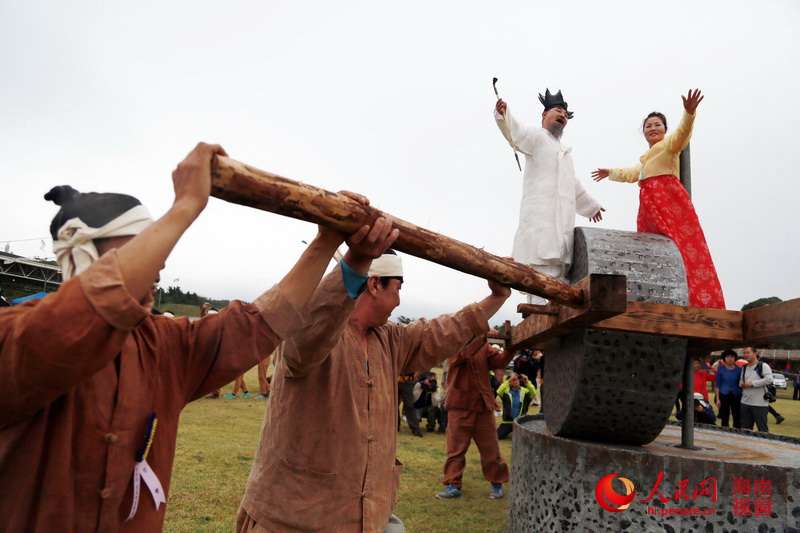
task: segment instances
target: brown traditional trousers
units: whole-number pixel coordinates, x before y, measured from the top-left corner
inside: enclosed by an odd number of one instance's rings
[[[258,363],[258,373],[259,391],[263,396],[268,396],[270,391],[270,384],[268,376],[268,370],[272,354]]]
[[[497,438],[495,421],[493,411],[482,410],[478,411],[458,409],[449,409],[448,414],[448,423],[446,432],[448,456],[444,468],[444,484],[461,488],[462,478],[466,463],[465,456],[471,440],[474,440],[479,450],[482,470],[485,479],[491,483],[498,484],[507,482],[509,478],[508,466],[501,457]]]

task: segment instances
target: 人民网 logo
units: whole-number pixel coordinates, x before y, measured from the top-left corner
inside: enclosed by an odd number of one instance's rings
[[[636,495],[634,485],[632,481],[624,477],[620,477],[618,473],[613,473],[602,477],[595,486],[595,496],[598,503],[604,510],[611,512],[621,512],[627,509],[634,500]],[[614,489],[613,484],[614,479],[619,479],[623,486],[625,494],[621,494]]]

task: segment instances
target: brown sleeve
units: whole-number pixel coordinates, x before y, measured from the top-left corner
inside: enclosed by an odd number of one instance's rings
[[[133,299],[125,287],[119,267],[116,251],[112,251],[103,256],[81,275],[65,282],[58,291],[39,301],[0,311],[0,391],[0,426],[11,424],[33,414],[107,365],[120,351],[129,332],[148,316],[148,311]]]
[[[304,325],[302,331],[295,335],[284,344],[282,352],[282,359],[285,363],[289,377],[299,377],[307,374],[308,370],[323,363],[340,339],[356,302],[349,297],[344,285],[341,267],[337,266],[332,272],[325,276],[303,311]]]
[[[504,369],[513,358],[515,352],[507,350],[499,351],[489,347],[490,353],[487,360],[489,369]]]
[[[472,304],[452,315],[444,315],[429,321],[422,319],[407,326],[390,325],[389,338],[393,345],[399,373],[404,373],[428,370],[436,364],[456,354],[475,336],[484,335],[489,328],[487,321],[477,304]]]
[[[152,320],[159,342],[162,363],[174,388],[182,395],[184,403],[201,397],[233,380],[270,355],[283,338],[293,335],[303,324],[302,317],[280,291],[279,287],[275,286],[258,298],[254,304],[244,304],[236,300],[220,312],[192,322],[185,318],[177,319],[158,317]]]

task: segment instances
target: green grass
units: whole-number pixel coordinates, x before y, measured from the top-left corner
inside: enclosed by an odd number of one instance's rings
[[[164,531],[173,532],[231,532],[260,433],[261,422],[268,403],[252,399],[212,400],[204,399],[189,405],[184,411],[179,429],[177,450]],[[398,436],[398,456],[404,464],[399,502],[396,512],[404,521],[409,532],[441,533],[450,532],[501,532],[507,529],[508,497],[498,501],[487,500],[488,484],[482,477],[478,453],[474,445],[470,448],[463,485],[464,497],[454,501],[439,501],[433,495],[441,489],[442,470],[446,454],[444,434],[428,433],[422,439],[412,436],[404,423],[402,431]],[[800,402],[791,401],[791,390],[779,392],[779,401],[773,405],[787,420],[777,426],[770,415],[770,431],[800,438]],[[500,442],[503,457],[510,465],[511,451],[510,440]],[[251,392],[257,389],[256,373],[254,369],[246,375]],[[230,392],[230,385],[222,391]]]
[[[165,524],[165,532],[228,532],[232,529],[260,433],[261,422],[268,402],[240,398],[235,400],[203,399],[188,405],[182,415],[179,429],[176,455]],[[446,456],[445,435],[436,433],[425,433],[423,438],[413,437],[404,422],[398,437],[398,457],[404,465],[396,514],[402,518],[410,532],[506,532],[508,500],[489,501],[487,497],[489,485],[482,477],[479,456],[473,442],[468,453],[463,487],[464,497],[455,501],[442,501],[435,498],[435,493],[441,490],[442,470]],[[257,373],[252,369],[245,378],[251,392],[257,389]],[[511,439],[500,442],[503,457],[510,465]],[[229,384],[222,393],[232,390]]]

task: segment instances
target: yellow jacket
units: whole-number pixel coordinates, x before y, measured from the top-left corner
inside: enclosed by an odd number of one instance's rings
[[[633,183],[651,177],[670,174],[679,177],[679,154],[688,145],[692,130],[695,115],[684,112],[678,128],[659,142],[653,145],[645,154],[640,157],[640,163],[634,167],[624,168],[614,168],[609,170],[609,179],[613,181]]]

